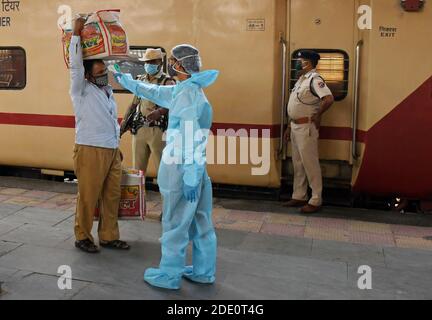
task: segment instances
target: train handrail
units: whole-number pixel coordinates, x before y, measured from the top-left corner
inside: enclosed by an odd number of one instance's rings
[[[280,42],[282,45],[282,86],[281,109],[281,117],[280,134],[281,134],[279,150],[279,155],[283,154],[284,144],[284,135],[286,104],[286,96],[287,74],[287,42],[284,38],[282,32],[280,35]]]
[[[353,113],[352,120],[353,127],[352,150],[352,154],[353,160],[357,160],[360,156],[357,151],[357,136],[358,124],[359,102],[360,75],[361,51],[363,44],[363,40],[361,40],[357,43],[356,50],[355,64],[354,87]]]

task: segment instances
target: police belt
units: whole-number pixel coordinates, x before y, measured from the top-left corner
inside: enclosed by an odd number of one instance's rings
[[[144,127],[150,128],[157,127],[161,129],[162,131],[166,131],[167,127],[167,124],[164,122],[160,122],[148,121],[145,116],[142,118],[138,119],[133,122],[130,129],[132,134],[135,135],[137,134],[138,130]]]
[[[302,117],[304,118],[295,119],[291,119],[291,123],[292,122],[298,125],[305,124],[313,123],[312,122],[312,118],[308,117]]]

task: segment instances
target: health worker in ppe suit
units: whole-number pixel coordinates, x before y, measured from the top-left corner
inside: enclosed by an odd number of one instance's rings
[[[176,86],[158,86],[134,80],[130,74],[114,74],[117,81],[127,90],[164,108],[169,109],[170,115],[167,133],[167,145],[164,150],[158,176],[158,183],[163,199],[163,210],[164,214],[162,222],[163,234],[161,239],[162,255],[159,269],[147,269],[144,275],[144,280],[154,286],[169,289],[180,289],[182,276],[194,282],[208,284],[215,283],[217,240],[212,220],[212,185],[206,169],[206,147],[209,133],[212,123],[212,108],[202,89],[214,84],[220,72],[213,70],[200,72],[201,60],[198,50],[191,45],[179,45],[172,49],[169,61],[169,75],[180,80]],[[187,248],[190,240],[193,244],[193,266],[185,266]]]

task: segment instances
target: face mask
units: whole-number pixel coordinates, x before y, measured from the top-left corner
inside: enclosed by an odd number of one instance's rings
[[[187,56],[180,59],[176,61],[177,62],[172,65],[170,63],[168,66],[168,73],[170,77],[174,77],[179,75],[177,74],[182,74],[188,76],[190,76],[190,74],[186,72],[181,71],[177,69],[176,68],[175,66],[180,62],[188,58],[196,56],[194,55],[190,56]]]
[[[157,74],[158,73],[160,69],[159,65],[149,64],[145,64],[145,69],[146,73],[152,76]]]
[[[92,77],[94,78],[94,82],[93,83],[98,86],[101,87],[107,86],[109,83],[108,73],[105,74],[97,77]]]
[[[198,57],[199,59],[199,55],[188,55],[190,56],[186,56],[180,59],[177,60],[181,62],[184,60],[189,58],[193,58]],[[179,70],[177,70],[177,72],[185,75],[190,76],[190,74],[186,72],[183,72]],[[201,65],[200,66],[201,68]]]
[[[302,61],[299,60],[299,62],[298,60],[295,67],[297,72],[298,70],[299,72],[303,70],[304,69],[303,66]]]
[[[176,77],[178,74],[176,70],[174,69],[174,65],[170,64],[168,66],[168,75],[172,78]]]

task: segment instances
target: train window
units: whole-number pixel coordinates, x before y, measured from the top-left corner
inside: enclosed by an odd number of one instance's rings
[[[24,49],[19,47],[0,47],[0,90],[19,90],[23,89],[26,85],[26,54]]]
[[[123,73],[130,73],[134,78],[145,73],[144,63],[137,60],[131,59],[129,60],[120,60],[122,61],[115,60],[111,60],[107,61],[107,64],[118,64],[120,67]],[[165,49],[160,47],[146,46],[131,46],[130,51],[132,55],[136,56],[136,58],[142,58],[148,48],[152,48],[161,49],[165,53],[166,53]],[[110,74],[109,79],[115,93],[130,93],[128,90],[124,90],[114,79],[112,74]],[[166,71],[166,57],[165,55],[164,64],[164,71]]]
[[[334,96],[336,101],[341,101],[347,96],[348,92],[349,59],[349,57],[347,53],[341,50],[334,50],[312,49],[321,55],[321,59],[317,67],[317,70],[326,81],[327,84]],[[293,53],[291,67],[291,89],[293,88],[298,79],[297,73],[295,67],[297,60],[297,55],[300,50],[297,50]]]

